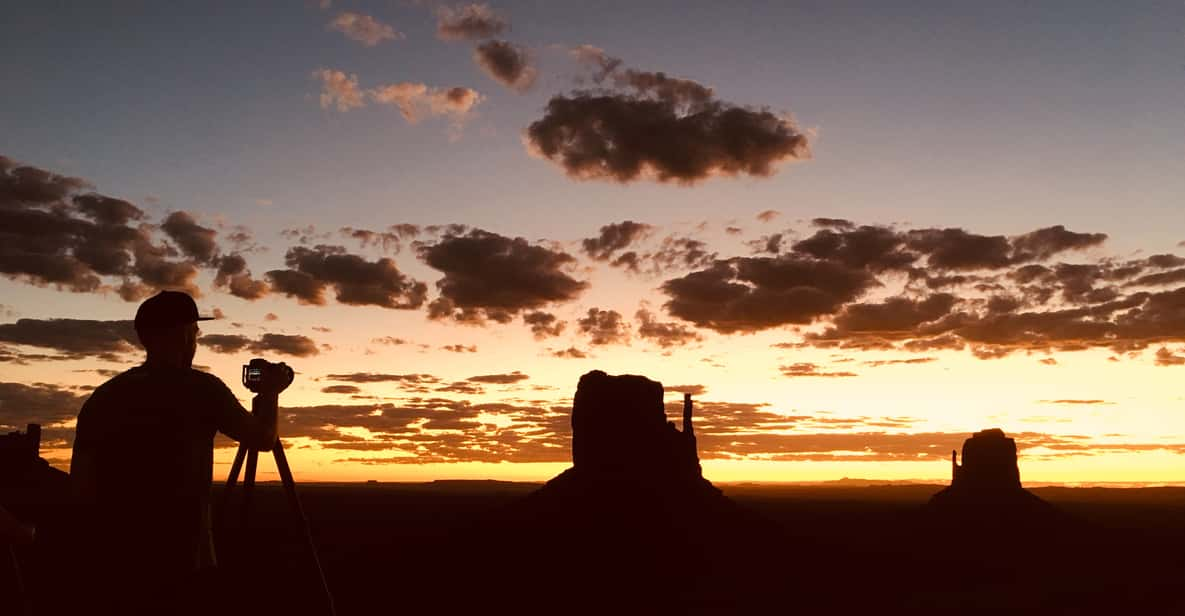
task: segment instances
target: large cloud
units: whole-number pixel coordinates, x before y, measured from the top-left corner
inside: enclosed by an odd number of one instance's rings
[[[700,326],[723,333],[754,331],[790,324],[806,324],[835,313],[844,305],[878,284],[875,278],[867,272],[831,261],[790,256],[774,257],[740,257],[717,261],[710,267],[664,283],[661,288],[669,297],[666,307],[671,314]]]
[[[219,268],[221,255],[214,229],[203,227],[187,212],[173,212],[159,227],[178,248],[156,240],[156,228],[145,221],[145,213],[131,202],[99,194],[78,192],[90,186],[81,179],[60,176],[38,168],[18,165],[9,158],[0,157],[0,274],[39,285],[51,285],[77,292],[114,291],[125,300],[136,301],[161,288],[184,290],[195,296],[201,294],[195,282],[200,267]],[[258,297],[267,291],[251,278],[240,256],[236,273],[219,279],[238,295]]]
[[[62,386],[44,383],[26,384],[6,382],[0,382],[0,427],[5,431],[19,429],[23,430],[28,423],[51,424],[63,422],[75,418],[85,397]]]
[[[474,228],[467,233],[448,231],[437,242],[420,244],[417,248],[419,258],[445,276],[435,283],[442,296],[430,306],[430,316],[434,318],[451,318],[461,321],[479,322],[488,319],[503,323],[508,322],[519,312],[574,299],[589,285],[572,277],[563,271],[576,261],[572,256],[564,252],[533,244],[522,238],[511,238]]]
[[[41,319],[21,318],[14,323],[0,324],[0,343],[34,347],[52,350],[68,360],[92,357],[108,361],[118,361],[139,348],[138,339],[131,320],[110,321],[75,319]]]
[[[749,175],[771,176],[780,162],[807,158],[810,154],[807,137],[788,118],[764,109],[754,109],[717,100],[712,89],[690,80],[670,77],[663,73],[620,68],[620,61],[581,47],[577,57],[595,64],[600,73],[594,79],[614,87],[554,96],[548,103],[544,116],[527,127],[526,136],[530,150],[557,164],[571,177],[629,182],[644,178],[690,184],[715,176]]]
[[[427,291],[426,285],[403,274],[391,259],[384,257],[371,262],[360,256],[348,253],[340,246],[318,245],[312,248],[297,246],[289,249],[284,260],[289,269],[268,271],[266,275],[274,290],[295,298],[303,304],[322,305],[326,304],[325,291],[332,286],[338,303],[354,305],[372,305],[395,309],[417,309],[423,304]]]

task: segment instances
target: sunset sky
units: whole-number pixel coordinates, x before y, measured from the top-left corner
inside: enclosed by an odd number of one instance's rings
[[[0,432],[44,423],[43,456],[66,468],[74,418],[89,389],[143,359],[129,323],[140,300],[162,288],[188,289],[208,314],[195,363],[223,379],[247,403],[238,368],[254,355],[290,363],[299,376],[283,397],[282,433],[298,480],[547,479],[570,464],[568,416],[577,379],[591,369],[646,375],[665,384],[672,421],[684,390],[694,394],[704,475],[715,481],[946,478],[951,450],[976,430],[999,426],[1018,441],[1022,479],[1032,482],[1185,482],[1185,5],[1179,2],[752,2],[507,2],[300,1],[34,4],[7,8],[0,29],[0,281]],[[221,445],[217,476],[234,450]]]

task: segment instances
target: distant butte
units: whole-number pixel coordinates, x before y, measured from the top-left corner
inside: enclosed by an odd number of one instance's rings
[[[946,518],[950,522],[961,522],[979,529],[986,527],[1028,526],[1058,521],[1062,515],[1055,507],[1023,488],[1020,479],[1016,443],[998,428],[979,431],[964,441],[962,453],[963,463],[959,465],[957,452],[952,452],[952,484],[932,496],[926,507],[928,512]]]

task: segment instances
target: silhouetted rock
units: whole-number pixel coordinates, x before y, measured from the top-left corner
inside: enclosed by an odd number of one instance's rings
[[[708,607],[737,602],[738,596],[730,590],[752,582],[753,575],[740,576],[735,563],[753,561],[748,552],[767,543],[773,533],[768,522],[736,505],[701,475],[688,397],[685,401],[684,428],[681,432],[665,416],[662,384],[636,375],[611,376],[599,370],[582,375],[575,394],[572,415],[573,466],[547,482],[544,486],[503,510],[492,528],[502,537],[513,538],[516,558],[513,579],[539,580],[536,588],[550,596],[568,601],[575,595],[608,608],[627,604],[626,611],[688,612],[691,606]],[[497,553],[506,549],[487,531],[496,545],[489,548]]]
[[[928,512],[947,517],[947,521],[964,525],[969,530],[985,530],[989,528],[1019,530],[1063,521],[1063,515],[1054,507],[1021,486],[1015,441],[998,428],[979,431],[963,443],[963,464],[959,465],[957,452],[952,452],[952,484],[932,496],[927,505]]]
[[[579,493],[593,493],[607,490],[618,494],[612,501],[627,493],[650,500],[699,498],[724,499],[718,490],[703,478],[688,410],[683,432],[666,419],[662,384],[638,375],[611,376],[601,371],[593,371],[581,376],[574,399],[571,423],[572,433],[573,467],[550,481],[531,498],[538,500],[556,497],[573,498]]]
[[[68,474],[50,466],[48,462],[39,456],[41,425],[29,424],[25,433],[13,432],[0,436],[0,503],[23,519],[40,522],[47,508],[59,506],[69,501],[70,487]]]

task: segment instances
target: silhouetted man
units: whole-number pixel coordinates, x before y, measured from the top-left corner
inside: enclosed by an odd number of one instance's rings
[[[116,376],[94,390],[79,412],[70,471],[87,517],[83,575],[98,599],[117,603],[121,612],[167,599],[216,564],[211,535],[210,494],[214,435],[219,431],[256,449],[269,450],[276,440],[277,396],[289,384],[265,382],[253,402],[253,414],[249,414],[220,379],[191,367],[199,331],[197,322],[202,320],[190,295],[165,290],[142,303],[135,316],[135,330],[148,355],[145,363]]]

